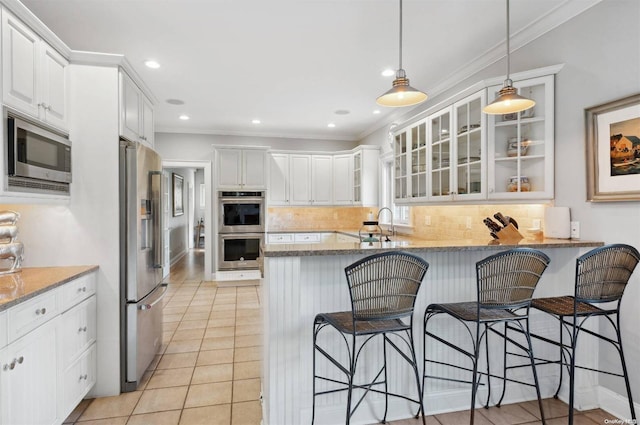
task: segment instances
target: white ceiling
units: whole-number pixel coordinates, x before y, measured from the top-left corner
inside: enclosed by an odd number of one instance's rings
[[[398,0],[21,0],[73,50],[124,54],[151,90],[157,101],[155,119],[156,131],[275,136],[345,140],[357,140],[398,114],[398,110],[376,107],[375,98],[390,88],[393,77],[381,77],[381,70],[398,66]],[[505,0],[404,0],[403,64],[412,85],[432,95],[445,89],[452,83],[503,57],[505,52]],[[512,51],[601,0],[511,0]],[[162,66],[156,70],[147,69],[142,62],[148,59],[156,59]],[[167,104],[166,99],[182,99],[186,104],[179,106]],[[192,118],[188,121],[177,120],[183,112]],[[348,115],[336,115],[335,110],[349,110]],[[250,123],[255,117],[263,121],[259,126]],[[336,128],[327,128],[329,122],[335,123]]]

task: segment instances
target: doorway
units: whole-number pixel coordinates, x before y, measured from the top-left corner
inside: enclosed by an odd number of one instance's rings
[[[178,161],[164,160],[163,165],[164,186],[163,195],[164,216],[163,233],[163,274],[165,280],[172,276],[175,268],[183,268],[185,260],[189,264],[195,276],[201,276],[203,280],[210,280],[212,276],[212,265],[213,247],[211,235],[212,228],[211,187],[211,163],[206,161]]]

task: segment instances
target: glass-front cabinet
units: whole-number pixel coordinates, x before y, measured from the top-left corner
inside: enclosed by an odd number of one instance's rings
[[[411,128],[411,133],[410,143],[411,147],[410,166],[410,198],[425,198],[427,195],[427,159],[426,126],[425,122],[421,122]]]
[[[447,108],[432,115],[428,118],[429,128],[429,143],[431,155],[430,161],[429,174],[430,199],[435,200],[451,200],[451,194],[452,181],[451,177],[452,163],[452,148],[451,137],[452,129],[451,108]]]
[[[486,174],[486,154],[485,127],[482,123],[484,119],[482,109],[485,104],[485,94],[484,90],[453,104],[454,124],[453,144],[455,164],[452,175],[454,180],[455,200],[470,200],[485,199],[486,191],[484,182]]]
[[[395,199],[399,201],[408,199],[407,169],[408,155],[408,137],[409,130],[405,130],[395,135],[394,140],[394,195]]]
[[[518,113],[488,116],[489,140],[488,199],[553,199],[554,193],[554,121],[554,104],[553,83],[554,75],[513,82],[520,95],[535,100],[536,104],[533,108]],[[496,86],[488,89],[490,99],[494,98],[500,87]]]

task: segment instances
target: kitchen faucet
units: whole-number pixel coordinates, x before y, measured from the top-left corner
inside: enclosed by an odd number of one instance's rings
[[[393,219],[393,212],[390,208],[386,207],[382,207],[384,208],[379,209],[377,217],[378,222],[380,219],[381,212],[384,210],[388,210],[390,215],[390,228],[387,230],[390,231],[392,236],[395,236],[395,229]],[[386,241],[391,241],[389,240],[389,236],[387,233],[385,242]]]

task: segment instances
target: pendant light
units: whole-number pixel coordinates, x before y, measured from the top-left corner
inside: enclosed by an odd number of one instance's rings
[[[535,101],[518,95],[517,89],[513,87],[513,81],[509,78],[510,70],[510,55],[509,32],[509,0],[506,0],[506,44],[507,52],[506,56],[507,68],[507,72],[503,87],[494,101],[483,108],[484,113],[493,115],[500,114],[516,113],[530,108],[535,105]]]
[[[419,90],[414,88],[409,85],[409,80],[406,76],[406,72],[402,67],[402,5],[403,0],[399,0],[399,9],[400,13],[399,26],[399,68],[396,72],[396,77],[392,84],[392,88],[376,99],[376,103],[382,106],[395,107],[412,106],[427,100],[427,95]]]

